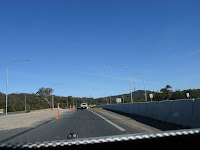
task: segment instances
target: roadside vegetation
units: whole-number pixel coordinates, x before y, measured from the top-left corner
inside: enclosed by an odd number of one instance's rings
[[[66,96],[68,97],[60,96],[54,96],[53,93],[54,90],[50,88],[46,88],[42,87],[35,93],[26,93],[26,106],[27,112],[31,111],[32,110],[47,109],[52,108],[52,94],[54,102],[54,108],[56,108],[58,103],[60,104],[60,107],[64,109],[74,105],[80,106],[80,103],[85,102],[89,104],[87,105],[96,105],[115,104],[116,102],[116,98],[121,98],[123,103],[129,103],[130,101],[130,94],[117,95],[113,96],[109,96],[100,98],[84,97],[79,98],[81,97]],[[173,88],[169,85],[165,85],[167,86],[163,88],[156,92],[154,91],[147,91],[147,101],[151,101],[149,94],[152,93],[153,97],[152,101],[170,100],[183,99],[187,99],[186,93],[190,93],[190,99],[200,98],[200,89],[177,90],[173,91],[171,89]],[[23,111],[25,110],[25,93],[13,93],[8,95],[8,112]],[[140,90],[133,92],[133,98],[134,102],[145,102],[144,90]],[[6,96],[5,94],[0,92],[0,109],[5,109],[5,100]]]

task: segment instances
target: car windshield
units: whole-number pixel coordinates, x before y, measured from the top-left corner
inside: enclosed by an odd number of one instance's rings
[[[200,128],[200,82],[199,78],[200,36],[200,1],[195,1],[186,0],[182,1],[174,0],[161,1],[157,0],[84,0],[53,0],[49,1],[23,0],[0,0],[0,7],[0,120],[0,144],[7,144],[28,143],[88,138],[105,137],[146,133],[146,134],[171,130]]]

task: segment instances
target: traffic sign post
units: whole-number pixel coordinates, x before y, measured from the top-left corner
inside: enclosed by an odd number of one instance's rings
[[[122,102],[121,98],[116,98],[116,103],[121,103]]]
[[[154,94],[149,94],[149,95],[151,99],[152,102],[153,95]]]
[[[187,98],[189,99],[190,95],[189,93],[186,93]]]

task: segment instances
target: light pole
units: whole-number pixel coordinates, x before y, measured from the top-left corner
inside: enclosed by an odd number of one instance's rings
[[[52,109],[54,109],[54,98],[52,93]],[[54,86],[63,84],[63,83],[59,83],[54,85]],[[53,93],[53,92],[52,92]]]
[[[54,109],[54,98],[52,93],[52,109]]]
[[[25,94],[25,113],[26,111],[26,92]]]
[[[143,81],[145,94],[145,100],[147,103],[147,98],[146,87],[144,78],[142,74],[130,74],[133,75],[141,75]]]
[[[114,65],[123,66],[128,69],[129,83],[130,89],[131,99],[131,103],[133,103],[132,93],[131,86],[130,72],[129,67],[123,64],[110,64],[110,66]]]
[[[23,61],[30,61],[30,59],[28,59],[24,60],[14,61],[7,64],[7,72],[6,85],[6,116],[7,114],[7,104],[8,90],[8,68],[10,64]]]

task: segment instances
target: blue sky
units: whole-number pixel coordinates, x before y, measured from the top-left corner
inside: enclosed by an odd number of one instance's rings
[[[0,92],[6,93],[6,67],[9,62],[30,58],[31,62],[20,62],[9,65],[9,80],[8,93],[22,93],[20,92],[36,93],[39,88],[44,87],[50,87],[54,89],[54,94],[62,96],[93,97],[100,97],[130,92],[129,91],[128,72],[126,68],[121,66],[109,66],[110,63],[115,64],[125,64],[130,68],[132,85],[132,90],[134,90],[134,81],[136,90],[144,89],[143,86],[142,75],[146,83],[146,89],[157,91],[169,84],[175,89],[194,89],[199,88],[200,83],[199,76],[200,72],[199,67],[200,45],[200,1],[170,0],[163,1],[157,0],[129,0],[65,0],[53,1],[29,0],[19,1],[1,0],[0,5]]]

